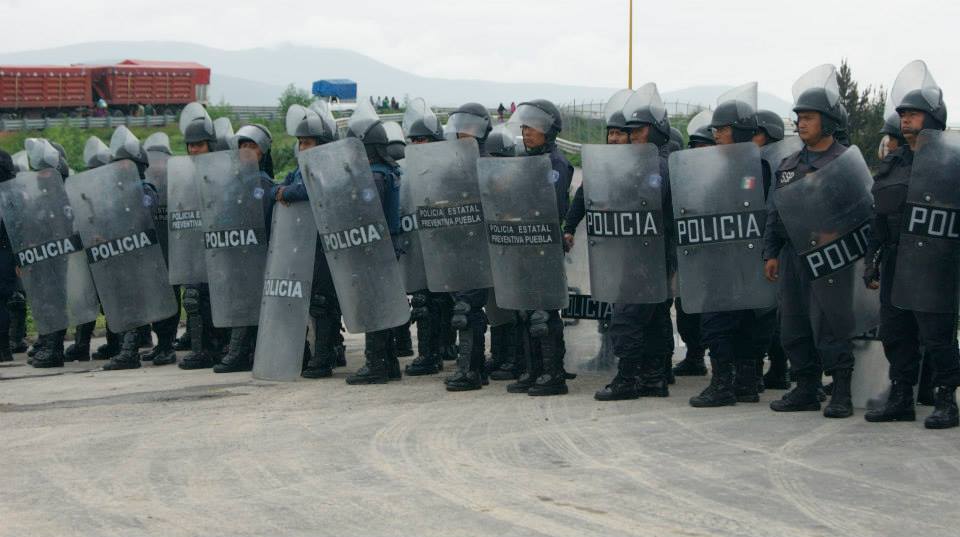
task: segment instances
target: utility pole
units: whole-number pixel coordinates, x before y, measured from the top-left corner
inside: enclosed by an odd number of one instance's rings
[[[629,4],[629,16],[628,57],[628,89],[632,89],[633,57],[633,0],[628,0]]]

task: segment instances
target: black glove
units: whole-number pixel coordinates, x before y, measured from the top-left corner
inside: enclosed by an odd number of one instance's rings
[[[879,282],[880,278],[880,273],[879,268],[877,264],[873,262],[869,262],[865,264],[863,276],[863,280],[868,289],[873,282]]]

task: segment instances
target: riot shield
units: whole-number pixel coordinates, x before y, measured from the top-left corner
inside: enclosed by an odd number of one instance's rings
[[[591,293],[595,299],[608,302],[634,304],[664,302],[668,297],[668,288],[662,200],[663,192],[663,179],[660,174],[660,157],[656,146],[649,144],[629,144],[625,145],[584,145],[582,150],[584,199],[586,210]]]
[[[410,182],[417,211],[417,218],[428,286],[432,292],[452,292],[490,287],[492,283],[490,272],[490,259],[485,247],[486,239],[477,175],[478,146],[472,138],[408,146],[406,153],[406,172],[403,179]]]
[[[494,327],[514,322],[516,317],[515,312],[501,308],[497,305],[495,289],[491,288],[488,294],[487,302],[484,308],[485,315],[489,326]]]
[[[156,188],[159,201],[153,209],[153,217],[157,234],[166,260],[169,252],[168,243],[167,208],[168,201],[167,174],[167,164],[170,157],[167,153],[156,151],[146,151],[149,165],[145,173],[146,181]]]
[[[879,293],[865,287],[862,280],[873,200],[870,190],[873,183],[871,174],[858,148],[854,145],[824,167],[774,191],[774,200],[789,237],[800,259],[800,266],[810,280],[813,296],[829,322],[835,336],[846,338],[861,334],[879,325]]]
[[[956,171],[960,165],[960,134],[946,131],[924,130],[919,136],[918,146],[914,158],[907,197],[907,208],[900,237],[892,294],[892,303],[899,308],[921,312],[944,313],[955,311],[958,298],[958,268],[960,261],[960,192],[957,188]]]
[[[353,333],[371,332],[400,326],[409,319],[409,308],[402,278],[377,190],[362,142],[353,137],[301,152],[298,159],[315,219],[347,329]]]
[[[170,284],[174,285],[203,283],[207,281],[206,263],[204,256],[204,242],[201,200],[193,157],[185,156],[175,156],[167,160],[167,207],[168,247],[167,258]]]
[[[776,173],[780,165],[784,159],[793,154],[800,151],[804,146],[803,141],[797,136],[786,136],[783,140],[768,144],[761,148],[761,157],[768,162],[772,174]]]
[[[405,173],[401,180],[399,197],[401,225],[401,234],[397,237],[400,249],[399,261],[406,292],[411,293],[422,290],[427,288],[427,279],[424,266],[424,261],[417,216],[417,209],[412,190],[411,181]]]
[[[563,251],[551,163],[547,155],[507,158],[489,157],[478,159],[480,192],[487,229],[490,261],[497,304],[501,308],[513,310],[560,310],[568,304]]]
[[[289,381],[298,378],[301,372],[304,346],[313,278],[314,260],[316,245],[314,218],[308,203],[295,203],[286,206],[279,204],[274,208],[266,269],[264,274],[259,326],[254,363],[253,376],[260,379]]]
[[[694,313],[766,308],[775,305],[777,288],[763,277],[762,244],[766,212],[762,180],[762,171],[759,148],[751,142],[678,151],[669,156],[672,198],[677,237],[678,289],[686,313]]]
[[[11,244],[22,281],[26,291],[36,329],[42,335],[95,320],[99,312],[96,292],[80,238],[73,230],[73,214],[60,174],[54,169],[47,169],[40,172],[20,172],[14,180],[0,182],[0,210]]]
[[[87,258],[103,311],[112,331],[122,332],[170,317],[177,311],[177,304],[168,280],[167,271],[152,219],[152,198],[146,195],[135,163],[129,160],[121,160],[70,177],[64,185],[74,214],[74,227],[84,244]]]
[[[197,181],[201,199],[204,237],[204,253],[214,326],[223,327],[254,326],[259,320],[260,297],[256,291],[262,287],[267,251],[267,241],[263,197],[267,194],[261,184],[258,162],[255,152],[245,149],[234,151],[220,151],[194,157]]]

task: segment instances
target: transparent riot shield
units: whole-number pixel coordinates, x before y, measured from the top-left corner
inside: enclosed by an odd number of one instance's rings
[[[548,155],[531,157],[501,158],[492,157],[481,158],[478,165],[481,197],[486,222],[490,261],[497,306],[509,310],[560,310],[568,303],[563,251],[556,200],[556,192],[552,180],[552,168]]]
[[[672,152],[669,159],[673,208],[677,236],[678,290],[686,312],[695,313],[767,308],[776,303],[776,287],[763,277],[762,242],[766,214],[760,151],[755,144],[749,142]]]
[[[25,288],[35,326],[39,334],[46,334],[95,320],[99,312],[97,296],[80,237],[74,232],[73,213],[60,174],[53,168],[37,172],[20,172],[14,180],[0,182],[0,212],[10,240],[21,279]]]
[[[354,138],[348,138],[299,153],[299,162],[315,219],[347,329],[353,333],[371,332],[399,326],[409,320],[409,307],[399,266],[379,197],[362,143]]]
[[[74,229],[80,236],[86,250],[87,260],[108,323],[113,331],[122,332],[170,317],[176,312],[177,306],[173,292],[168,282],[168,275],[152,217],[153,198],[144,191],[135,162],[122,160],[69,177],[65,187],[74,215]]]
[[[583,183],[587,228],[591,291],[595,299],[608,302],[634,304],[663,302],[669,297],[662,200],[664,184],[660,172],[659,150],[653,144],[625,145],[583,145]]]

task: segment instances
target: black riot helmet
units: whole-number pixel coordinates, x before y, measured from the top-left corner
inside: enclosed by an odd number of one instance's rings
[[[181,113],[179,124],[180,131],[184,138],[184,143],[189,144],[207,142],[212,152],[217,142],[217,138],[213,122],[206,110],[200,103],[194,102],[187,105]]]
[[[670,141],[670,126],[667,112],[658,91],[656,84],[648,83],[637,89],[624,104],[623,113],[628,127],[636,127],[648,124],[651,128],[648,141],[660,147]]]
[[[384,163],[392,167],[396,167],[396,161],[389,155],[388,146],[390,141],[386,128],[369,101],[362,101],[349,118],[347,129],[347,138],[356,138],[363,143],[370,161]]]
[[[549,144],[555,141],[557,137],[562,130],[562,117],[558,108],[550,101],[543,99],[536,99],[529,101],[520,103],[515,114],[520,125],[538,130],[544,134],[548,143]]]
[[[669,148],[671,152],[679,150],[683,148],[683,138],[682,134],[680,130],[676,128],[671,126],[670,129],[670,135]]]
[[[756,116],[757,104],[757,82],[751,82],[727,91],[718,98],[717,107],[713,112],[710,124],[711,128],[716,129],[728,126],[732,128],[734,142],[739,143],[750,141],[757,130],[757,120]]]
[[[398,161],[405,158],[405,154],[406,138],[401,125],[394,121],[389,121],[384,123],[384,128],[386,129],[389,141],[387,146],[388,154],[393,160]]]
[[[273,177],[274,171],[272,157],[272,134],[266,126],[254,123],[243,126],[236,133],[231,145],[239,147],[241,143],[248,141],[252,142],[258,146],[262,154],[259,163],[260,170],[266,173],[268,176]]]
[[[407,103],[406,109],[402,121],[402,128],[406,135],[410,139],[425,139],[434,142],[443,141],[444,137],[444,130],[442,125],[436,115],[422,98],[415,98]]]
[[[695,148],[705,146],[714,146],[716,143],[710,125],[713,112],[708,109],[701,111],[694,116],[687,125],[688,141],[688,148]]]
[[[819,112],[821,119],[821,136],[833,136],[843,124],[843,113],[839,98],[839,87],[835,67],[830,64],[823,64],[812,69],[800,77],[794,84],[792,90],[795,102],[793,109],[793,113],[808,112]]]
[[[318,101],[311,104],[309,108],[296,104],[290,106],[286,114],[285,123],[287,134],[299,138],[314,138],[317,142],[317,146],[337,140],[339,136],[336,122],[332,115],[326,102]]]
[[[44,169],[56,169],[64,179],[69,176],[69,167],[67,163],[65,150],[62,145],[48,140],[44,138],[27,138],[25,141],[25,147],[28,164],[28,168],[36,171],[40,171]]]
[[[603,112],[605,123],[607,129],[617,129],[627,131],[628,129],[626,120],[623,109],[626,103],[634,93],[632,89],[623,89],[614,94],[607,102],[604,106]]]
[[[928,129],[945,130],[947,118],[947,108],[943,100],[942,90],[933,78],[926,64],[921,60],[914,60],[901,69],[891,89],[885,112],[885,118],[889,118],[894,112],[899,115],[908,110],[920,111],[926,113],[923,128]]]
[[[757,113],[757,123],[758,129],[764,132],[767,138],[767,142],[771,143],[783,140],[785,131],[784,123],[782,118],[774,112],[769,110],[759,110]]]
[[[480,144],[484,143],[492,129],[492,123],[487,109],[482,104],[470,102],[460,106],[456,111],[450,113],[447,123],[447,132],[454,135],[459,134],[469,135],[478,140]]]
[[[518,135],[512,127],[511,123],[499,125],[493,129],[487,138],[485,145],[486,150],[491,156],[498,157],[511,157],[518,156],[522,149],[522,144],[517,142]]]
[[[942,90],[938,87],[913,90],[906,94],[897,106],[896,110],[898,114],[908,110],[915,110],[924,112],[926,116],[924,123],[924,128],[940,130],[945,130],[947,117],[947,109],[942,97]]]
[[[879,134],[884,134],[896,139],[902,145],[906,144],[906,141],[901,132],[900,121],[899,115],[895,114],[887,115]]]
[[[112,161],[109,148],[102,140],[95,136],[90,136],[85,144],[83,155],[84,162],[87,169],[91,169],[108,164]]]

